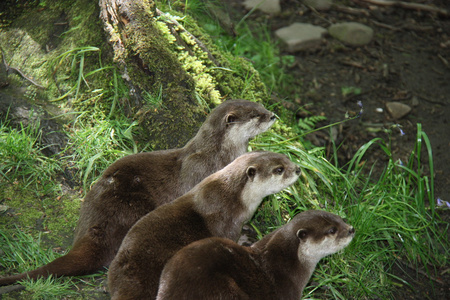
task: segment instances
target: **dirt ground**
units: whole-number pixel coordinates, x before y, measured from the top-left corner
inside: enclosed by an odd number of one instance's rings
[[[324,27],[340,22],[353,21],[369,25],[374,31],[374,38],[366,47],[348,47],[328,35],[320,48],[314,51],[294,53],[297,62],[287,71],[299,80],[297,94],[284,95],[294,102],[294,108],[303,107],[313,114],[327,116],[326,124],[342,120],[346,112],[359,112],[358,99],[363,103],[364,113],[358,121],[348,122],[341,126],[334,138],[336,143],[342,145],[338,153],[340,163],[345,163],[361,145],[376,137],[392,141],[393,156],[406,162],[414,148],[418,123],[422,124],[422,130],[426,132],[431,142],[435,169],[435,196],[450,202],[450,128],[448,120],[450,113],[450,18],[424,11],[397,7],[369,6],[360,1],[335,1],[360,10],[356,13],[348,13],[334,7],[326,11],[314,11],[297,1],[281,1],[282,14],[275,16],[269,16],[256,11],[248,18],[253,21],[268,21],[272,32],[295,22],[307,23]],[[415,290],[399,289],[396,299],[446,299],[450,293],[448,267],[438,271],[439,276],[433,279],[399,263],[395,270],[395,274],[409,281]],[[392,118],[386,109],[386,103],[396,101],[409,105],[412,109],[408,115],[398,120]],[[308,137],[315,145],[330,147],[329,131],[315,134]],[[373,150],[367,159],[382,167],[386,159],[381,150]],[[412,1],[416,2],[450,10],[450,2],[445,0]],[[235,19],[247,13],[240,0],[233,1],[231,6]],[[343,95],[343,88],[358,88],[360,92]],[[395,124],[399,124],[405,135],[401,135],[397,127],[391,128]],[[444,219],[449,220],[448,210],[441,213]],[[427,158],[423,156],[422,162],[427,163]],[[424,171],[429,173],[429,168],[425,166]],[[389,135],[385,129],[392,129]],[[436,293],[432,294],[433,285]]]

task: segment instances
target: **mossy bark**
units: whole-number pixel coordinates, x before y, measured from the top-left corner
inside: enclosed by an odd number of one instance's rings
[[[72,122],[81,112],[86,126],[98,127],[98,118],[110,121],[121,121],[126,117],[129,124],[134,123],[132,140],[151,145],[146,150],[166,149],[182,146],[193,136],[205,118],[209,108],[226,99],[239,98],[257,101],[267,101],[269,96],[255,69],[245,60],[220,51],[193,18],[167,7],[166,1],[140,0],[102,0],[98,2],[87,0],[48,0],[37,2],[40,6],[26,7],[14,16],[6,26],[0,28],[0,44],[3,64],[0,62],[0,96],[8,100],[0,103],[13,103],[16,109],[23,106],[22,111],[46,111],[50,114],[40,114],[57,121],[62,125],[60,129],[50,128],[51,132],[70,132],[77,129]],[[55,231],[48,235],[57,245],[61,245],[57,232],[61,227],[70,233],[76,223],[74,215],[85,191],[69,196],[74,206],[69,210],[63,208],[59,211],[48,210],[49,205],[34,205],[35,197],[25,197],[20,193],[15,194],[15,187],[27,189],[24,182],[12,183],[0,177],[0,195],[2,199],[18,199],[5,201],[5,206],[16,217],[3,219],[5,227],[12,228],[14,224],[45,224],[41,227],[35,226],[36,231],[45,228]],[[8,110],[9,106],[0,110],[0,121],[11,117],[14,110]],[[58,192],[42,196],[50,202],[58,197]],[[63,171],[72,163],[58,160]],[[71,216],[68,223],[59,217],[66,212]],[[52,183],[59,186],[62,180],[55,175]],[[20,70],[28,79],[17,73],[15,69]],[[16,1],[8,0],[10,5],[17,5]],[[76,152],[72,145],[67,152]],[[3,83],[10,84],[2,88]]]
[[[113,73],[111,69],[91,76],[86,80],[77,80],[77,76],[85,75],[104,66],[111,66],[117,70],[118,78],[126,83],[127,91],[123,92],[119,100],[104,96],[95,98],[95,105],[101,105],[106,114],[119,102],[119,111],[139,122],[140,131],[136,138],[142,142],[150,142],[152,149],[162,149],[182,146],[196,132],[211,105],[217,104],[227,98],[244,98],[257,101],[268,100],[268,94],[257,73],[247,61],[218,51],[209,38],[190,16],[185,16],[184,28],[175,19],[180,14],[153,0],[101,0],[97,3],[86,0],[47,0],[42,6],[26,10],[7,27],[0,32],[0,42],[7,65],[18,69],[46,89],[41,89],[25,80],[22,84],[29,85],[28,91],[33,101],[40,100],[42,105],[52,108],[44,100],[61,99],[57,104],[62,111],[81,110],[76,105],[83,101],[83,110],[94,103],[92,90],[111,90],[111,80]],[[20,76],[12,74],[7,78],[20,84]],[[84,69],[79,72],[76,67],[81,68],[81,59]],[[157,6],[162,7],[166,12],[158,11]],[[97,49],[87,51],[86,46]],[[152,102],[152,98],[158,98],[156,104]]]

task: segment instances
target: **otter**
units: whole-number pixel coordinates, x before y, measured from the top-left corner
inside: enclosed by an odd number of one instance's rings
[[[72,248],[67,254],[33,271],[0,279],[0,285],[7,285],[26,278],[46,277],[50,274],[54,276],[74,276],[91,274],[109,265],[117,252],[124,236],[137,220],[157,207],[176,199],[188,191],[204,178],[222,168],[247,151],[249,139],[267,130],[276,121],[276,116],[260,104],[244,100],[229,100],[216,107],[209,115],[195,136],[183,148],[142,153],[126,156],[118,160],[106,169],[101,177],[87,194],[82,204]]]
[[[336,252],[347,246],[353,238],[355,231],[353,227],[346,224],[339,216],[323,211],[310,210],[297,215],[286,225],[264,237],[250,247],[241,246],[228,239],[215,237],[199,240],[183,248],[172,257],[165,266],[160,279],[160,284],[157,300],[209,299],[207,300],[220,299],[297,300],[301,298],[303,290],[320,259]]]
[[[300,175],[300,168],[284,155],[270,152],[250,152],[239,157],[226,167],[204,179],[190,191],[173,202],[160,207],[141,218],[129,231],[123,241],[118,253],[112,262],[108,274],[108,287],[113,299],[156,299],[160,275],[166,262],[180,249],[190,243],[200,239],[215,236],[237,240],[243,224],[250,219],[265,196],[278,192],[294,183]]]

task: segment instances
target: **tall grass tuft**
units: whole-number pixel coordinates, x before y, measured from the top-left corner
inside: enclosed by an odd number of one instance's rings
[[[59,256],[49,248],[45,250],[41,245],[41,237],[40,233],[36,239],[20,230],[16,229],[12,235],[5,231],[0,230],[0,246],[4,253],[0,258],[0,265],[6,268],[10,271],[24,272],[33,270],[40,266],[50,262]],[[64,297],[77,294],[73,289],[74,285],[70,279],[56,279],[51,276],[45,279],[29,280],[23,280],[19,282],[26,288],[27,299],[52,299]]]
[[[304,297],[308,299],[357,299],[390,298],[394,286],[409,284],[393,274],[393,265],[398,264],[411,266],[430,275],[434,274],[433,266],[438,267],[448,264],[448,251],[450,244],[447,239],[448,223],[444,227],[434,208],[433,163],[430,144],[427,136],[418,123],[415,148],[406,164],[394,160],[390,147],[383,139],[375,138],[361,147],[350,162],[341,169],[325,160],[323,151],[319,148],[308,150],[303,148],[301,144],[292,140],[286,143],[287,139],[274,133],[267,134],[257,139],[253,144],[258,148],[286,154],[302,168],[301,182],[287,191],[269,198],[252,220],[252,224],[262,236],[285,223],[298,212],[310,209],[323,209],[340,215],[356,228],[356,236],[350,245],[342,252],[321,261],[313,276],[312,283],[305,289]],[[364,163],[365,155],[371,147],[381,147],[389,161],[381,175],[374,175],[372,168]],[[431,175],[423,173],[422,154],[427,151]]]
[[[95,125],[86,123],[82,116],[75,123],[68,133],[70,137],[69,141],[68,154],[67,159],[71,161],[71,165],[76,169],[85,189],[88,189],[108,166],[118,159],[125,155],[135,153],[138,151],[135,141],[132,134],[133,129],[137,124],[137,122],[130,123],[129,121],[123,118],[120,120],[113,120],[105,118],[100,118],[96,120]]]
[[[41,233],[35,239],[30,235],[16,228],[11,235],[9,231],[0,230],[0,242],[1,248],[4,252],[2,256],[0,256],[0,263],[3,267],[20,272],[24,272],[36,269],[36,268],[49,262],[57,258],[59,256],[50,249],[44,250],[41,246]]]
[[[0,155],[1,159],[0,170],[0,186],[7,183],[11,184],[19,180],[24,183],[24,188],[38,187],[39,191],[57,189],[57,186],[50,184],[60,170],[58,162],[54,158],[49,158],[42,154],[43,147],[39,143],[41,132],[39,129],[39,124],[31,124],[27,126],[21,125],[17,128],[11,127],[8,121],[4,121],[0,120]]]

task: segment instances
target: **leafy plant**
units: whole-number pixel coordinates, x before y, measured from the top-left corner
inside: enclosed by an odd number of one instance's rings
[[[310,117],[302,118],[298,120],[298,127],[304,130],[309,131],[313,130],[315,128],[316,124],[327,119],[325,116],[312,116]]]
[[[360,95],[361,93],[361,88],[351,86],[349,87],[341,87],[341,92],[344,97],[349,95],[351,94],[356,95]]]

